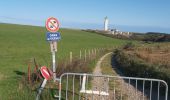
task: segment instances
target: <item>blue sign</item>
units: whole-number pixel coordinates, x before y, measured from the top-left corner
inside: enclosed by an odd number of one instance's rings
[[[61,39],[60,33],[58,32],[53,33],[49,32],[47,32],[46,35],[46,40],[49,41],[57,41]]]

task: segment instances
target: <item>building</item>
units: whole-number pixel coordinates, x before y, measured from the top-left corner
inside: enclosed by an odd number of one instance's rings
[[[106,15],[104,22],[104,31],[108,31],[109,29],[109,21],[107,16]]]
[[[109,29],[109,20],[107,16],[104,18],[104,31],[101,31],[106,34],[110,34],[120,36],[124,36],[129,37],[133,34],[129,32],[124,32],[119,30],[115,28],[111,29]]]
[[[123,32],[119,30],[115,29],[112,29],[110,33],[109,31],[110,34],[115,35],[119,35],[129,37],[133,34],[129,32]]]

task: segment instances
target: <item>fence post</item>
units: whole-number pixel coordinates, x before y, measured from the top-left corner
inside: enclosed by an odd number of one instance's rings
[[[92,56],[94,56],[94,49],[92,49]]]
[[[86,56],[87,58],[86,54],[86,50],[85,48],[85,53],[84,58],[85,56],[85,63],[86,61]]]
[[[72,52],[70,52],[70,63],[72,63]]]
[[[101,48],[99,48],[99,53],[101,53]]]
[[[82,53],[80,49],[80,60],[82,57]]]
[[[96,56],[96,47],[95,49],[95,58]]]
[[[30,65],[30,61],[28,64],[28,82],[30,85],[31,81],[31,76]]]
[[[98,49],[97,47],[96,49],[96,55],[98,55],[99,54]]]
[[[89,55],[89,60],[90,58],[90,48],[88,51]]]

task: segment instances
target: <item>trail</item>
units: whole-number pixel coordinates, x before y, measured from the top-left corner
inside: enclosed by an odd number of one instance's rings
[[[92,90],[95,91],[102,91],[109,92],[107,90],[109,87],[108,83],[109,85],[109,83],[107,79],[102,77],[94,77],[94,79],[92,81]],[[113,53],[111,52],[110,52],[106,54],[99,59],[97,63],[93,72],[94,75],[102,75],[101,67],[102,61],[109,55]],[[109,97],[107,96],[94,95],[92,99],[95,100],[107,100],[105,99]]]
[[[91,100],[119,100],[116,98],[114,99],[115,95],[114,97],[115,94],[113,93],[115,93],[112,89],[111,91],[107,89],[109,89],[109,80],[107,78],[101,77],[94,77],[92,81],[92,90],[95,91],[104,91],[109,93],[109,96],[98,95],[94,95],[93,98],[90,98],[90,100],[93,99]],[[122,94],[124,95],[131,94],[129,95],[128,96],[128,100],[141,100],[139,99],[143,98],[143,100],[147,100],[147,98],[146,97],[142,97],[142,92],[138,90],[132,85],[128,83],[122,79],[120,79],[116,81],[122,84],[121,87],[118,87],[124,89],[122,90]],[[102,65],[104,59],[113,53],[111,52],[110,52],[106,54],[99,59],[97,63],[93,72],[94,75],[102,75],[101,65]],[[118,76],[121,76],[119,72],[119,74],[117,73]],[[123,98],[122,100],[124,100]],[[125,100],[127,100],[126,98]]]

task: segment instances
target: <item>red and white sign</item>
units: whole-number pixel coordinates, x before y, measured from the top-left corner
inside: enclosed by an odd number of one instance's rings
[[[51,32],[57,32],[59,29],[59,22],[56,18],[52,17],[51,17],[47,19],[46,22],[46,29]]]
[[[46,66],[42,66],[40,70],[43,77],[47,80],[49,80],[51,77],[50,73],[47,67]]]

